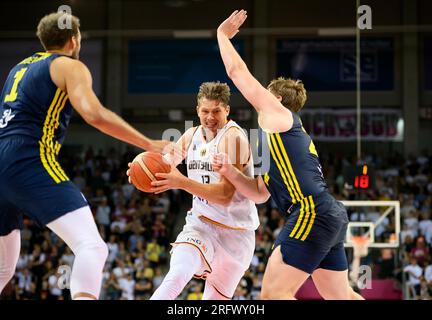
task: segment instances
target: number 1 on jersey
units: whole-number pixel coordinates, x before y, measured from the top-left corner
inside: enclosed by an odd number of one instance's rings
[[[24,74],[27,70],[27,68],[23,68],[21,69],[15,73],[14,78],[14,82],[11,89],[10,93],[5,96],[5,98],[4,102],[12,102],[16,100],[17,96],[17,88],[19,83],[22,79],[24,75]]]

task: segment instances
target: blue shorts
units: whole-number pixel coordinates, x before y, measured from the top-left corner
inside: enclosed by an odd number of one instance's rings
[[[326,192],[315,197],[309,196],[302,200],[301,203],[294,205],[284,227],[277,237],[274,248],[280,245],[283,261],[287,264],[310,274],[317,268],[339,271],[347,270],[348,265],[343,243],[345,238],[348,222],[348,216],[345,208],[342,203],[337,201],[329,194]]]
[[[22,225],[23,214],[27,215],[40,225],[44,226],[67,213],[88,205],[87,201],[80,191],[67,177],[59,165],[55,156],[41,156],[37,141],[23,136],[15,136],[1,139],[0,140],[0,236],[8,235],[13,229],[21,229]]]

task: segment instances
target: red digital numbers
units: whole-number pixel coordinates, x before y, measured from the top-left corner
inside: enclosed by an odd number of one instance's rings
[[[369,176],[367,175],[363,175],[359,176],[355,176],[354,185],[355,188],[366,189],[369,187]]]
[[[361,172],[362,173],[360,176],[356,175],[355,177],[354,184],[355,188],[366,189],[369,187],[369,183],[368,166],[363,164]]]

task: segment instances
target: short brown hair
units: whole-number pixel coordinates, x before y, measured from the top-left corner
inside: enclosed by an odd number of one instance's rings
[[[226,106],[229,104],[230,96],[231,95],[229,86],[225,83],[221,83],[218,81],[216,82],[205,82],[200,85],[199,91],[197,95],[197,101],[199,105],[201,99],[204,98],[211,100],[216,100],[222,102]]]
[[[38,25],[36,34],[38,37],[45,50],[62,48],[73,36],[77,36],[79,32],[80,22],[78,18],[72,15],[70,15],[64,12],[57,12],[46,15],[40,21]],[[71,18],[71,28],[65,28],[63,29],[59,28],[59,22],[65,19],[65,14]]]
[[[301,80],[285,79],[284,77],[280,77],[271,81],[267,88],[274,94],[282,97],[281,103],[287,108],[296,113],[302,109],[306,101],[307,97],[307,93]]]

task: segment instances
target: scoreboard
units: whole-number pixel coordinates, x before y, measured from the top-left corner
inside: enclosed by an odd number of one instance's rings
[[[344,176],[345,176],[345,182],[346,187],[350,189],[361,190],[369,190],[374,189],[375,185],[375,175],[374,168],[367,164],[361,164],[359,165],[351,166],[346,168]]]

